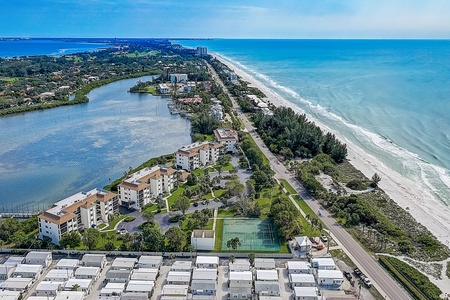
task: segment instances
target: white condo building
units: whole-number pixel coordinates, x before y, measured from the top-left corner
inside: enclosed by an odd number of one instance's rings
[[[215,138],[216,141],[224,146],[226,152],[233,152],[233,154],[236,150],[236,145],[238,141],[238,135],[236,131],[231,129],[221,128],[214,130],[214,134]]]
[[[170,192],[175,186],[177,179],[176,170],[170,167],[166,167],[154,166],[156,167],[142,169],[132,174],[120,184],[118,185],[119,201],[120,204],[140,211],[146,205],[149,203],[153,203],[157,196],[161,194]]]
[[[59,245],[59,241],[62,235],[66,233],[92,227],[102,223],[107,223],[112,216],[118,212],[118,196],[111,192],[99,189],[94,189],[88,192],[80,192],[67,198],[55,203],[53,206],[38,217],[39,227],[39,236],[41,240],[46,236],[51,238],[52,243]]]
[[[207,54],[207,47],[201,46],[199,46],[195,49],[197,49],[197,54],[200,56],[206,56]]]
[[[223,147],[220,143],[210,142],[198,142],[183,147],[178,150],[175,154],[175,167],[179,169],[183,169],[189,171],[191,171],[203,166],[212,165],[217,161],[222,151]]]

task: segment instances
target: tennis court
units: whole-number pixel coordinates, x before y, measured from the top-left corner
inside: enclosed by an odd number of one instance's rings
[[[275,252],[280,251],[280,247],[276,230],[271,220],[269,219],[262,220],[258,219],[224,219],[223,224],[223,229],[222,250],[232,250],[227,247],[227,241],[233,238],[238,237],[242,245],[236,250],[241,251],[268,251]]]

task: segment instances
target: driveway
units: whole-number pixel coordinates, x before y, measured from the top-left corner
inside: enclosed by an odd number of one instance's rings
[[[119,225],[118,229],[124,228],[131,234],[135,232],[140,232],[138,226],[144,222],[144,220],[140,212],[134,211],[136,212],[129,213],[129,215],[137,217],[135,221],[129,222],[123,222]],[[178,226],[178,223],[170,223],[169,220],[170,216],[176,213],[181,213],[179,212],[172,212],[170,213],[162,213],[154,215],[154,220],[158,223],[163,233],[169,229],[169,228],[174,226]],[[196,207],[191,203],[190,207],[186,213],[187,214],[193,213],[195,211],[205,209],[203,208],[214,209],[220,207],[223,205],[221,201],[211,201],[208,205],[204,205],[199,202],[199,205]]]

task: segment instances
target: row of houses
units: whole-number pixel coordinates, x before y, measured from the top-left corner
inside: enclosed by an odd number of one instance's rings
[[[80,262],[78,259],[63,259],[59,260],[55,267],[46,272],[52,263],[52,252],[29,252],[26,257],[10,256],[0,267],[0,277],[2,281],[0,285],[0,298],[5,299],[19,299],[20,295],[25,295],[35,284],[35,292],[27,299],[32,299],[35,297],[46,297],[49,299],[82,299],[90,293],[96,280],[100,277],[101,270],[106,264],[106,258],[104,255],[86,254]]]
[[[221,128],[214,131],[215,142],[194,143],[180,148],[175,154],[175,168],[164,166],[158,166],[143,169],[131,174],[118,185],[118,194],[100,189],[94,189],[88,192],[80,192],[57,202],[38,217],[40,239],[47,237],[51,239],[52,243],[59,245],[60,238],[66,233],[95,227],[103,223],[108,223],[119,211],[119,205],[140,211],[149,203],[154,203],[158,196],[168,193],[175,188],[178,181],[183,181],[187,178],[188,172],[201,167],[215,164],[221,155],[227,152],[234,152],[238,138],[235,130]]]

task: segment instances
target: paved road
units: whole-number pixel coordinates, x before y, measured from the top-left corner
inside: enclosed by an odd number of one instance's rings
[[[353,238],[345,229],[341,227],[331,215],[327,211],[323,210],[320,218],[324,224],[328,227],[331,237],[341,246],[344,251],[352,260],[370,279],[375,287],[385,299],[411,299],[408,293],[396,282],[390,277],[374,258],[367,253]],[[233,106],[242,120],[246,129],[252,136],[259,147],[269,160],[272,168],[276,172],[275,176],[280,179],[284,179],[288,181],[299,194],[313,211],[319,211],[320,205],[314,198],[310,196],[304,188],[277,159],[267,148],[254,131],[254,128],[245,115],[240,110],[234,99],[212,68],[210,68],[213,77],[223,88],[228,94],[232,100]]]

